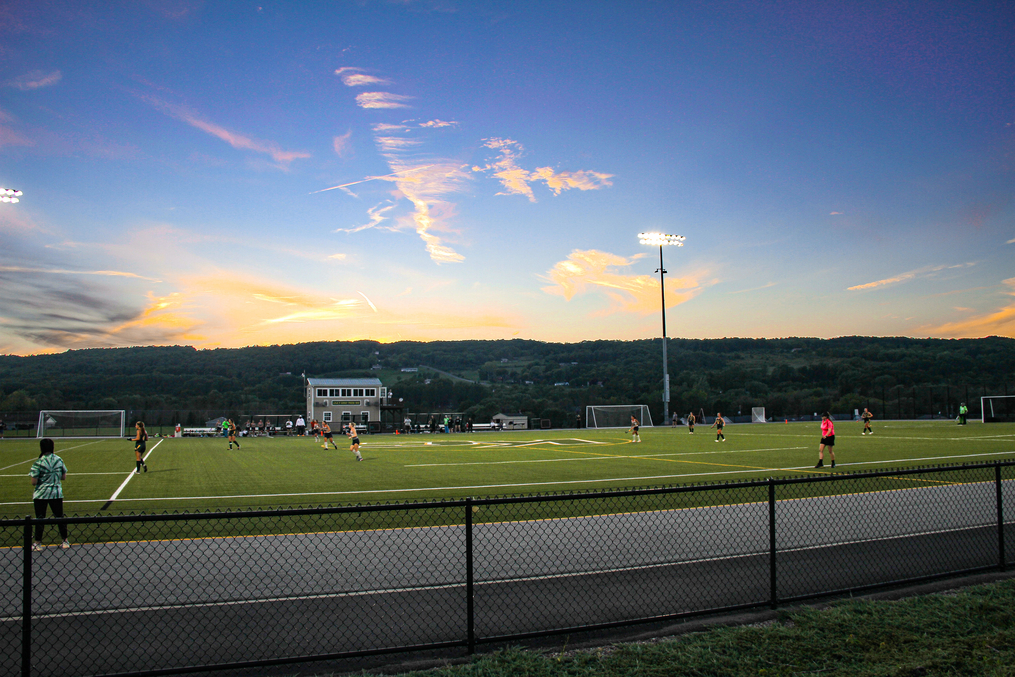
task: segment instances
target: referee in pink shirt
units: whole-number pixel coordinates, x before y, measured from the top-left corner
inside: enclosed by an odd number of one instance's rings
[[[828,412],[822,413],[821,434],[821,439],[819,449],[819,460],[814,468],[820,468],[824,466],[823,459],[824,451],[827,446],[832,469],[835,467],[834,448],[834,426],[831,418]]]

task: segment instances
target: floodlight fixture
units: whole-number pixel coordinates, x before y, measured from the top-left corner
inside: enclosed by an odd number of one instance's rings
[[[19,203],[19,197],[23,194],[21,190],[2,188],[0,188],[0,202],[9,203]]]
[[[641,244],[662,246],[666,245],[683,246],[685,237],[681,235],[676,235],[653,232],[645,232],[638,235]]]

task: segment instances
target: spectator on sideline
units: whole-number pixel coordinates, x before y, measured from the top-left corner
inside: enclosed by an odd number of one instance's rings
[[[306,431],[306,424],[305,420],[301,414],[296,421],[296,428],[298,436],[304,436]]]
[[[293,422],[291,419],[287,419],[285,425],[285,431],[287,436],[291,436],[293,429]]]
[[[961,402],[959,408],[958,425],[966,425],[966,420],[968,412],[968,409],[965,402]]]
[[[832,468],[835,468],[834,447],[835,440],[834,425],[828,412],[822,413],[821,434],[821,439],[819,449],[819,459],[815,468],[823,467],[823,456],[825,448],[828,448]]]
[[[403,422],[403,433],[407,434],[411,434],[412,430],[412,424],[411,419],[407,416]]]
[[[52,439],[44,438],[40,440],[40,457],[32,466],[29,472],[31,483],[35,488],[33,492],[33,502],[36,519],[46,518],[47,507],[52,510],[54,517],[63,517],[63,499],[62,482],[66,477],[67,469],[62,459],[54,453],[55,446]],[[43,524],[36,524],[32,551],[42,551]],[[59,524],[59,531],[62,538],[61,548],[70,548],[67,524]]]

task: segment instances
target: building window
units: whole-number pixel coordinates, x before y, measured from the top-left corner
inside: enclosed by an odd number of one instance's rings
[[[341,388],[341,396],[344,397],[348,397],[352,396],[352,389],[347,388],[343,388],[342,390]]]
[[[331,422],[332,420],[332,412],[330,411],[324,411],[323,414],[323,420],[326,422]]]
[[[361,423],[364,425],[368,424],[369,420],[369,411],[362,411],[361,414]]]
[[[322,388],[317,388],[316,393],[317,397],[328,397],[328,389]]]
[[[345,423],[351,422],[352,418],[352,414],[348,411],[344,411],[342,414],[342,422]]]
[[[376,389],[370,388],[364,391],[366,397],[376,397]]]

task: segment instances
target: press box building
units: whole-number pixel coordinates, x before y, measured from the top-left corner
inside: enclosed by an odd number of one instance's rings
[[[333,379],[317,378],[307,378],[307,404],[308,420],[326,421],[333,425],[337,422],[346,423],[353,421],[359,426],[365,427],[371,422],[378,422],[382,420],[381,411],[388,398],[387,388],[376,378],[337,378]]]

